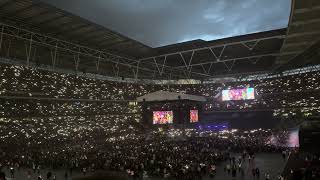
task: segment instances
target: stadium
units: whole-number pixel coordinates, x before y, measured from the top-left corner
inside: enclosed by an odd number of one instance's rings
[[[181,8],[172,8],[178,0],[164,5],[152,0],[152,6],[146,2],[124,0],[105,2],[104,6],[97,2],[80,1],[26,0],[0,0],[0,180],[53,180],[164,179],[198,180],[202,179],[237,180],[261,179],[312,180],[320,179],[319,145],[320,118],[320,0],[276,0],[274,7],[261,12],[261,14],[274,14],[285,11],[278,3],[287,1],[286,6],[288,11],[284,26],[228,35],[205,41],[198,37],[163,41],[166,33],[176,38],[185,28],[178,20],[173,22],[175,31],[169,28],[170,19],[163,20],[164,25],[157,25],[161,18],[154,11],[161,11],[161,16],[170,15],[175,20],[173,12],[182,12]],[[222,19],[217,18],[217,13],[204,18],[227,24],[235,23],[227,20],[232,5],[227,5]],[[200,3],[182,1],[176,7],[185,7],[184,13],[192,13],[187,4],[196,9]],[[257,14],[236,21],[241,25],[256,27],[251,21]],[[192,17],[179,14],[186,22],[191,22]],[[244,9],[254,2],[247,0],[248,4],[241,4]],[[191,27],[202,26],[197,19]],[[95,19],[101,10],[103,18]],[[138,35],[132,35],[139,25]],[[219,27],[209,27],[214,33]],[[281,21],[276,18],[269,18],[273,22]],[[151,42],[158,36],[159,41]]]

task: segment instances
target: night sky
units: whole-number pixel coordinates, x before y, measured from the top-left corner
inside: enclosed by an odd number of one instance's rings
[[[196,39],[211,40],[257,32],[283,28],[287,27],[290,13],[291,4],[291,0],[40,0],[99,24],[128,37],[152,47],[157,47]]]

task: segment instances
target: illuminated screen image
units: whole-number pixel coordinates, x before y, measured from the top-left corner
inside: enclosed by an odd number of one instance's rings
[[[248,100],[253,99],[255,98],[254,93],[254,88],[247,88],[243,89],[239,89],[225,90],[222,91],[222,99],[223,101],[238,100]]]
[[[169,124],[173,123],[173,111],[153,111],[153,124]]]
[[[299,147],[299,129],[292,129],[285,133],[284,133],[280,136],[276,134],[271,135],[268,139],[267,142],[267,144],[271,144],[276,146],[289,147]]]
[[[190,110],[190,121],[191,123],[198,122],[199,121],[198,110]]]

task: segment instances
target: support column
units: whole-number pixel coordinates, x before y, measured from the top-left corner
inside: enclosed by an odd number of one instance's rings
[[[29,67],[30,61],[32,47],[33,35],[33,34],[31,34],[29,45],[29,48],[26,47],[27,57],[27,64]]]
[[[100,53],[97,61],[96,62],[96,70],[98,74],[99,71],[100,61],[101,57],[101,53]]]
[[[1,28],[0,42],[0,53],[1,51],[3,39],[3,36],[4,26],[3,24]]]
[[[57,52],[58,42],[56,42],[54,53],[52,55],[52,51],[51,51],[52,65],[54,69],[56,64]]]
[[[139,71],[140,60],[138,60],[138,61],[135,74],[135,79],[137,80],[138,79],[138,75]]]
[[[79,52],[77,55],[74,55],[75,68],[77,72],[78,70],[80,58],[80,56]]]
[[[35,63],[36,60],[36,57],[37,49],[35,46],[33,54],[32,59]]]
[[[7,52],[6,56],[7,55],[8,58],[10,55],[10,51],[12,42],[10,38],[9,43]]]
[[[117,64],[116,62],[115,66],[112,65],[113,70],[115,78],[116,77],[120,76],[119,75],[119,59],[117,59]]]

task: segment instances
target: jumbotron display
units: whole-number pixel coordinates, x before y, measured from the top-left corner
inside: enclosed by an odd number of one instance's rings
[[[198,122],[199,121],[198,110],[190,110],[190,122],[193,123]]]
[[[246,88],[244,89],[240,89],[224,90],[222,92],[222,99],[223,101],[238,100],[250,100],[255,98],[254,93],[254,88]]]
[[[173,123],[173,111],[153,111],[153,124],[169,124]]]

